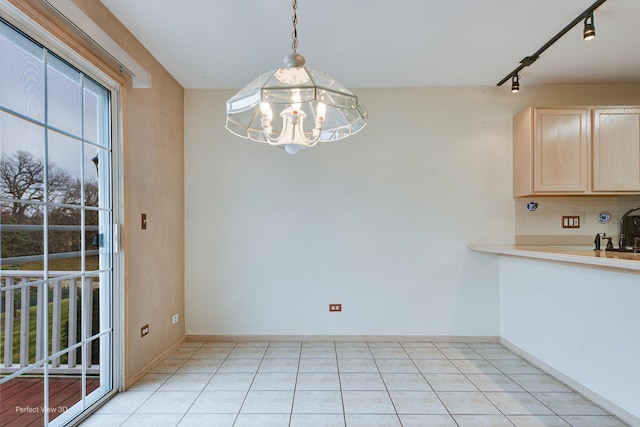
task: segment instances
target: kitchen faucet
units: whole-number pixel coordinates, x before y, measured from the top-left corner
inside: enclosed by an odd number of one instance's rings
[[[604,233],[596,233],[594,241],[595,247],[594,251],[600,251],[601,249],[601,241],[600,239],[605,237],[606,235],[606,233],[602,232]]]

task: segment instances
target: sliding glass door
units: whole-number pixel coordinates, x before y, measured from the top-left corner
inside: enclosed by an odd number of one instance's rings
[[[113,205],[111,127],[111,92],[89,76],[0,19],[0,249],[0,425],[64,425],[113,388],[113,238]]]

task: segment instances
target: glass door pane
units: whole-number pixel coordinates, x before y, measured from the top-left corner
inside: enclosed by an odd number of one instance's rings
[[[113,212],[112,207],[111,92],[79,70],[0,20],[0,244],[0,424],[58,426],[66,423],[112,389],[113,326],[112,321]]]

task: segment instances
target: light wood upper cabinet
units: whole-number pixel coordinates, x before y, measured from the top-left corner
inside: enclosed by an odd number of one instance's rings
[[[533,195],[627,194],[640,192],[640,107],[615,107],[538,108],[530,107],[513,117],[513,143],[514,197]]]
[[[514,197],[538,194],[584,193],[588,191],[589,183],[589,110],[585,108],[534,108],[530,107],[514,117],[514,164]]]
[[[588,131],[588,111],[583,109],[535,109],[534,114],[534,192],[587,192],[588,177],[587,173],[589,136]]]
[[[593,114],[593,191],[600,192],[640,191],[640,108],[595,108]]]

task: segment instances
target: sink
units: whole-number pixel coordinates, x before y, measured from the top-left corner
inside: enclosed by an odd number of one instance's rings
[[[564,250],[573,251],[594,251],[594,245],[549,245],[545,247],[552,249]],[[606,249],[605,245],[602,245],[601,250],[603,252],[633,253],[633,249],[631,247],[627,247],[610,249]]]
[[[633,248],[627,247],[622,248],[610,249],[609,248],[608,252],[617,252],[630,253],[634,253]]]
[[[593,250],[594,246],[592,245],[552,245],[548,247],[555,249],[570,250]]]
[[[552,245],[548,247],[553,249],[568,250],[591,251],[595,250],[593,245]],[[629,247],[621,248],[607,249],[603,246],[601,250],[604,252],[632,253],[633,253],[633,249]]]

